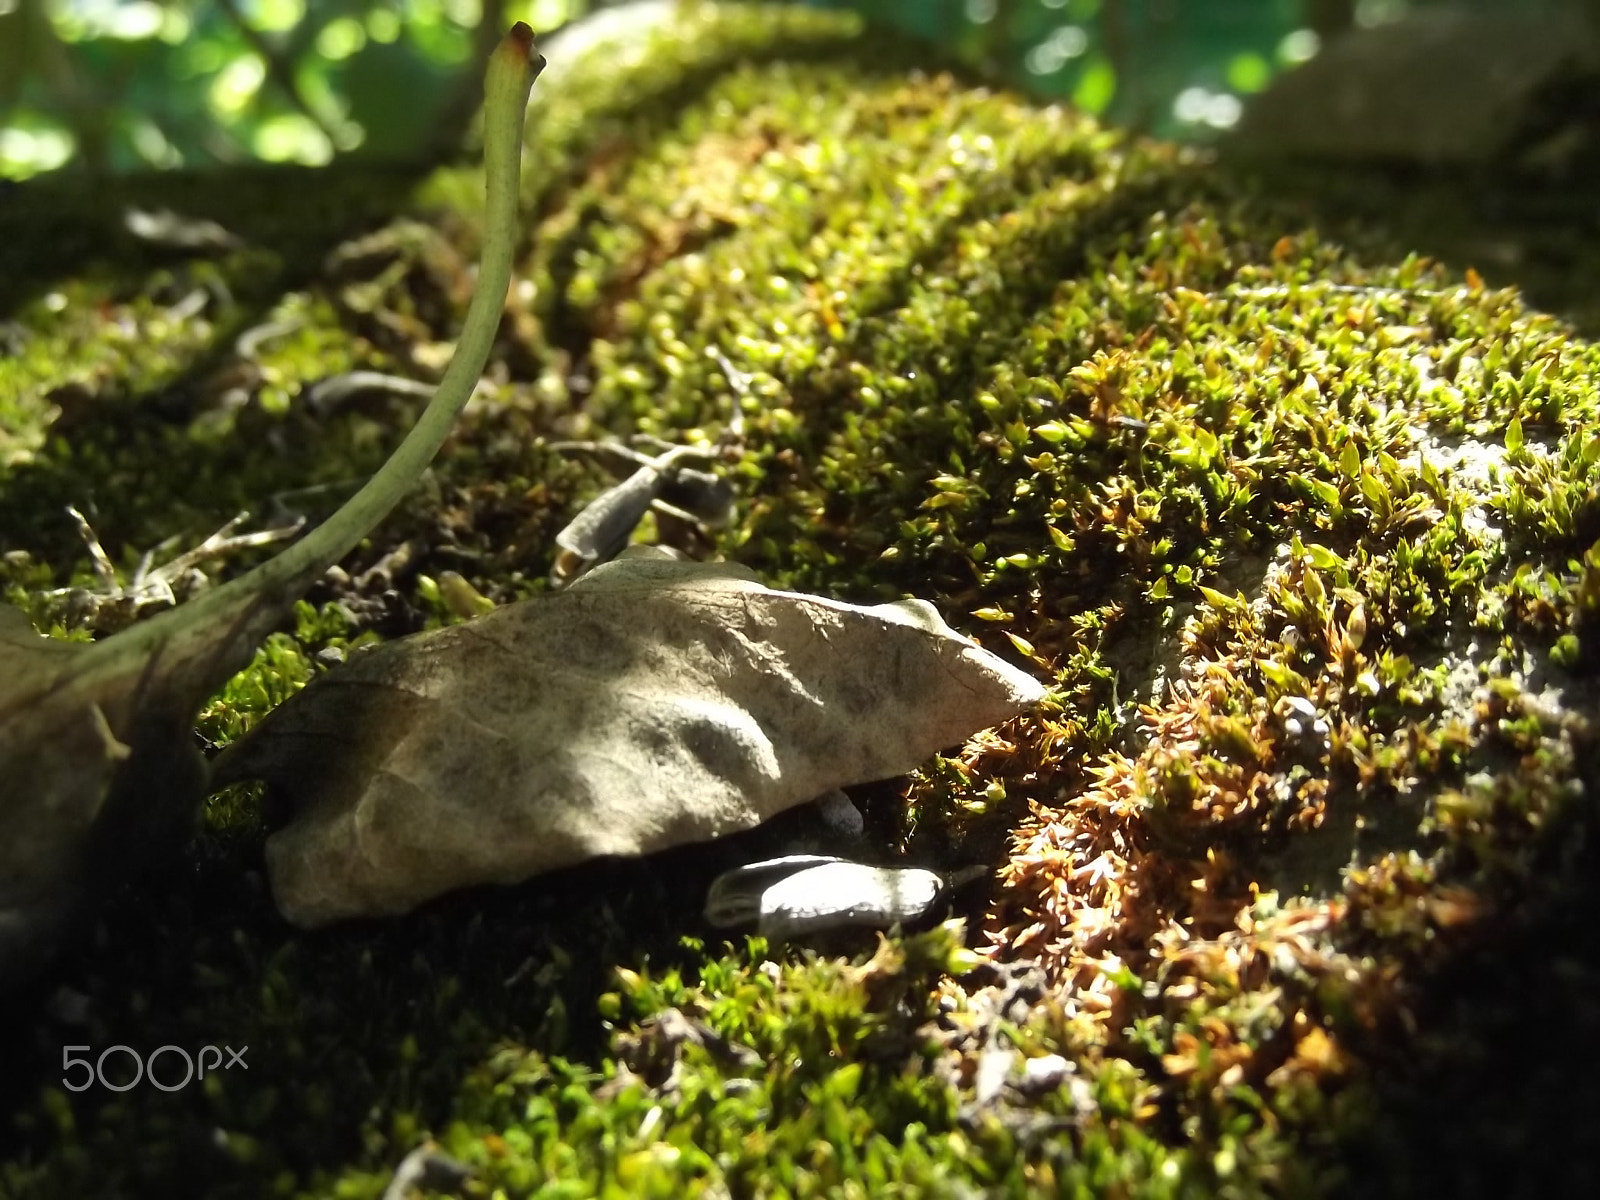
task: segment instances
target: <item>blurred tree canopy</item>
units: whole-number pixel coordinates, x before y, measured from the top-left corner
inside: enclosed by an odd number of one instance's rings
[[[321,164],[344,152],[379,160],[414,158],[435,150],[476,104],[480,62],[509,21],[521,19],[548,30],[591,7],[583,0],[169,0],[0,0],[0,175],[19,178],[73,164],[94,173],[257,161]]]
[[[262,161],[318,165],[345,154],[377,161],[418,160],[449,151],[477,101],[477,61],[512,19],[549,31],[606,3],[595,0],[0,0],[0,177],[21,178],[70,166],[93,174]],[[1249,99],[1282,71],[1314,56],[1327,36],[1344,28],[1381,25],[1425,7],[1526,14],[1595,6],[1590,0],[1024,0],[812,0],[826,7],[853,7],[884,25],[922,35],[962,60],[1034,95],[1063,98],[1118,123],[1169,136],[1203,139],[1235,125]]]

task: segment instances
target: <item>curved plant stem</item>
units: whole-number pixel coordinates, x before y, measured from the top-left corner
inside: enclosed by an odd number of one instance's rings
[[[120,656],[153,652],[178,637],[185,643],[176,656],[179,663],[201,648],[190,643],[222,638],[214,647],[220,657],[231,661],[248,654],[310,583],[360,541],[398,503],[439,449],[482,373],[496,333],[510,279],[515,246],[524,116],[532,83],[544,66],[529,27],[519,21],[500,43],[490,60],[485,83],[484,152],[487,199],[480,271],[456,349],[430,403],[404,441],[353,498],[303,539],[247,574],[96,645]],[[240,660],[222,678],[244,665]]]
[[[181,844],[208,782],[209,769],[194,745],[193,720],[202,703],[242,667],[315,579],[359,541],[405,494],[442,443],[484,368],[503,309],[515,246],[523,120],[530,87],[541,66],[527,25],[517,24],[492,56],[486,79],[485,166],[488,197],[480,274],[455,354],[433,398],[414,429],[373,478],[329,520],[273,560],[195,600],[90,645],[67,645],[29,634],[24,616],[0,604],[0,991],[26,978],[70,941],[70,931],[120,882]]]

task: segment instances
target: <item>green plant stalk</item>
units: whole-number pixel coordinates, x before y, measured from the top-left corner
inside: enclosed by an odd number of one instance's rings
[[[223,659],[234,660],[245,642],[246,658],[226,672],[238,669],[291,602],[383,519],[412,487],[445,440],[454,421],[470,397],[488,359],[508,290],[516,242],[524,117],[532,84],[545,65],[528,25],[518,21],[504,37],[489,60],[485,85],[484,134],[486,209],[479,274],[454,354],[429,404],[405,440],[364,486],[332,516],[287,550],[242,576],[97,645],[124,662],[123,656],[175,652],[180,662],[195,648],[176,644],[228,635],[216,649]]]
[[[485,365],[504,306],[516,240],[523,120],[532,83],[542,66],[529,27],[518,22],[493,53],[485,85],[485,164],[487,200],[480,275],[454,356],[430,404],[403,443],[366,485],[330,519],[284,553],[210,593],[97,643],[70,646],[28,635],[20,612],[0,605],[0,991],[25,979],[69,943],[72,931],[120,881],[180,843],[211,774],[193,743],[193,724],[200,705],[243,667],[306,589],[394,507],[442,444]]]

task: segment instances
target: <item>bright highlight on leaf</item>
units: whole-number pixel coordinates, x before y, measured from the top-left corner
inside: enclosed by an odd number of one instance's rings
[[[298,113],[285,113],[266,119],[256,131],[252,143],[255,153],[266,162],[296,162],[311,166],[324,165],[332,159],[333,147],[325,133],[305,115]]]
[[[1088,63],[1073,92],[1072,99],[1075,104],[1093,114],[1103,113],[1109,106],[1116,90],[1117,80],[1115,68],[1106,60],[1097,58]]]
[[[329,22],[318,35],[316,43],[317,52],[330,61],[340,61],[358,52],[366,44],[367,36],[365,28],[353,18],[342,17]]]
[[[213,81],[209,92],[210,106],[218,116],[231,117],[241,113],[260,88],[266,77],[266,65],[258,55],[247,53],[235,58],[226,65]]]

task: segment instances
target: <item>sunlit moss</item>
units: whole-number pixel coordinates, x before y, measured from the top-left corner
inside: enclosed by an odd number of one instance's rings
[[[67,1096],[41,1057],[21,1134],[37,1155],[0,1166],[12,1189],[150,1191],[201,1178],[218,1194],[381,1195],[394,1163],[426,1135],[476,1170],[478,1191],[620,1194],[1001,1191],[1261,1194],[1321,1190],[1340,1181],[1340,1141],[1382,1124],[1371,1074],[1450,1052],[1405,1033],[1416,988],[1476,932],[1557,893],[1593,740],[1577,681],[1593,667],[1600,585],[1596,486],[1599,350],[1505,292],[1417,257],[1374,265],[1177,150],[1114,136],[1072,115],[954,81],[863,67],[855,26],[796,12],[781,26],[737,8],[697,11],[688,33],[620,70],[604,55],[547,90],[530,126],[528,247],[486,391],[420,491],[205,711],[200,735],[225,742],[353,643],[446,619],[445,570],[496,602],[538,590],[560,521],[608,480],[533,443],[538,436],[719,433],[744,403],[739,514],[713,546],[777,583],[863,600],[923,595],[994,652],[1031,665],[1053,689],[1038,714],[981,737],[875,798],[894,811],[884,848],[948,867],[983,862],[1000,875],[969,907],[968,939],[1008,965],[977,970],[952,927],[841,957],[687,943],[716,848],[635,864],[602,863],[512,889],[453,897],[405,920],[297,936],[278,923],[260,882],[257,797],[214,799],[189,878],[139,892],[61,979],[95,998],[93,1040],[250,1041],[253,1075],[178,1097]],[[243,407],[153,423],[210,339],[161,315],[205,275],[163,275],[109,311],[142,335],[101,347],[82,304],[30,310],[14,408],[31,487],[5,486],[0,512],[35,513],[99,486],[97,519],[125,557],[195,526],[200,510],[359,478],[390,443],[407,406],[381,396],[319,414],[309,386],[354,366],[426,373],[458,317],[472,237],[474,173],[458,169],[423,191],[450,213],[350,243],[305,290],[276,302]],[[93,368],[87,413],[127,435],[42,436],[59,381]],[[7,567],[13,592],[83,573],[81,548],[64,532]],[[1027,1064],[1054,1057],[1061,1077],[1030,1093]],[[753,377],[738,397],[708,349]]]

